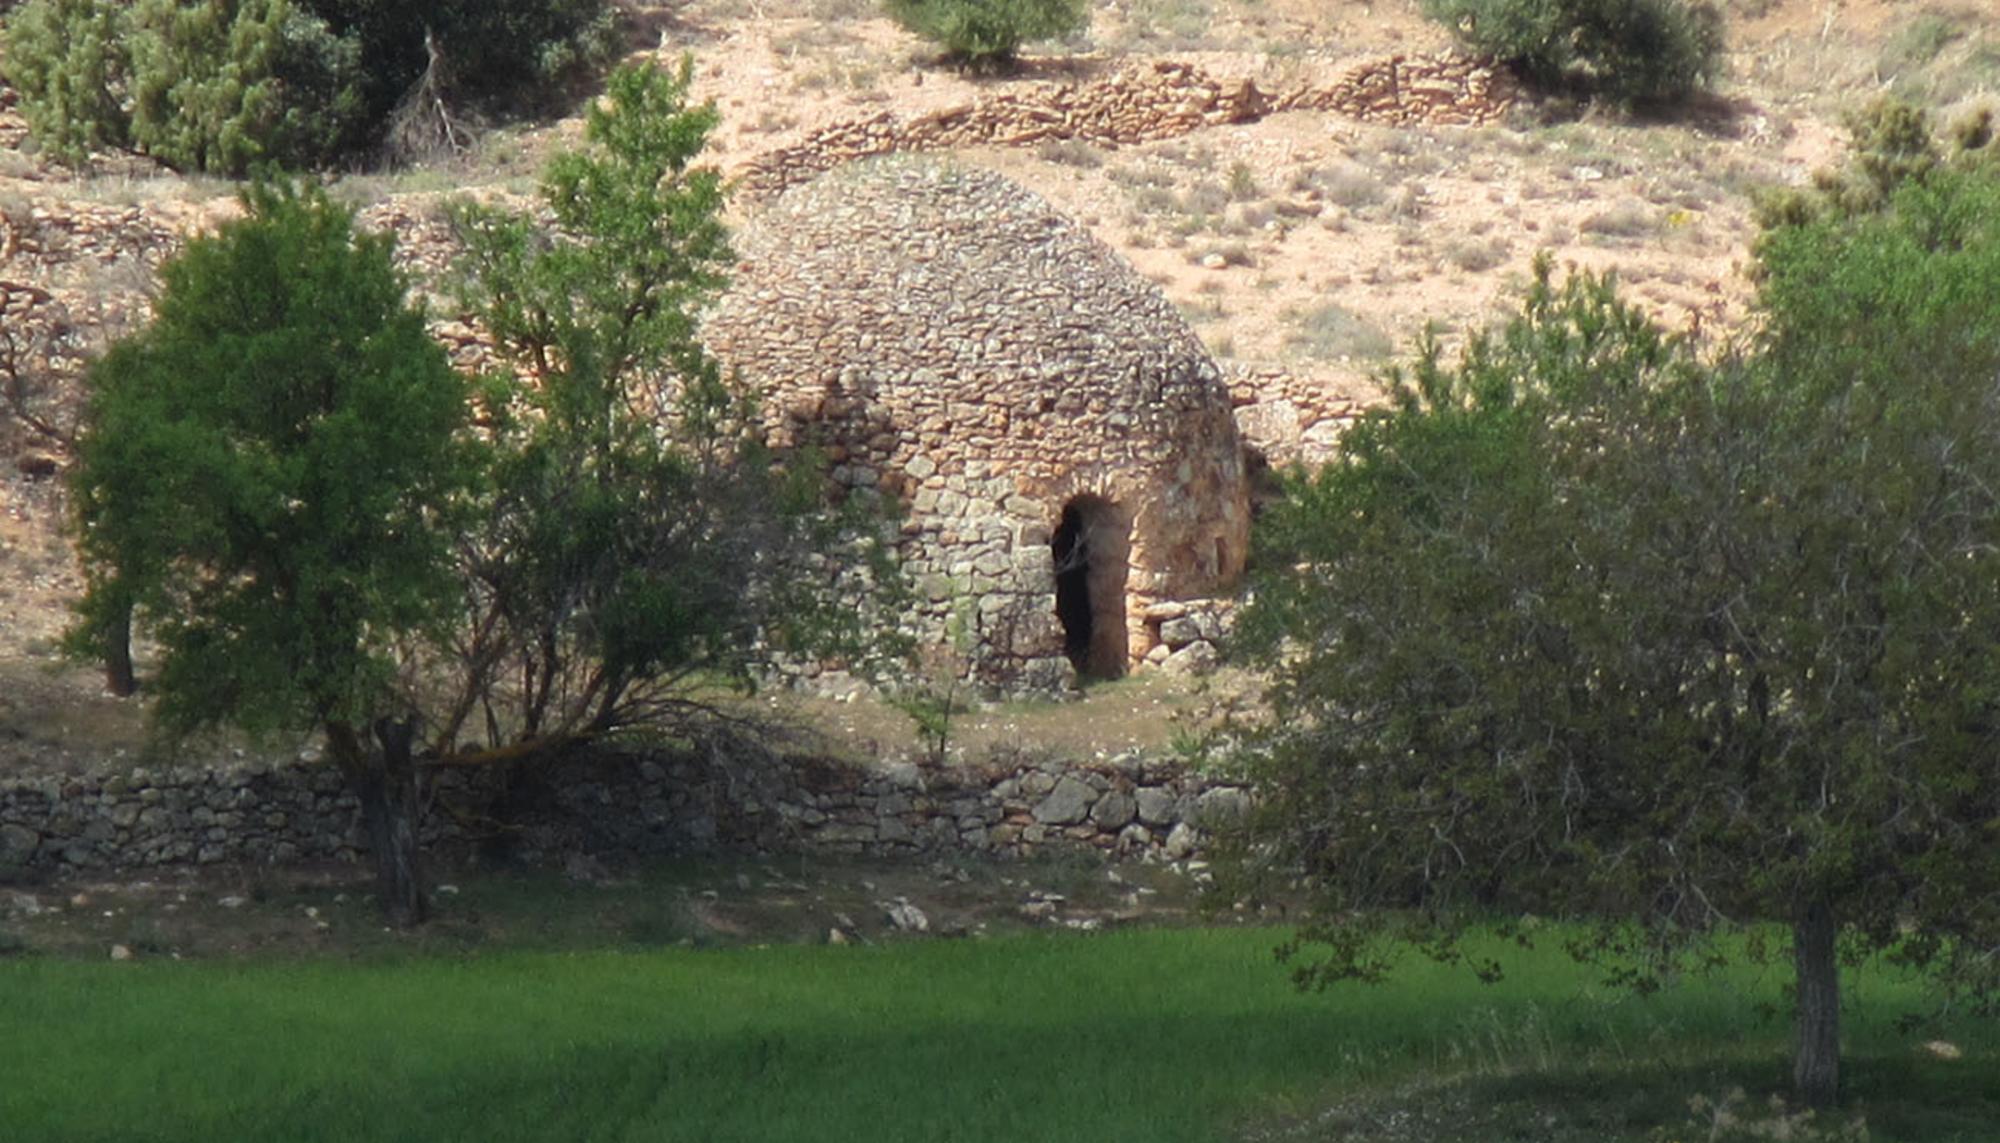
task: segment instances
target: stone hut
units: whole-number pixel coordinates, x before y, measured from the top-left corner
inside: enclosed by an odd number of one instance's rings
[[[840,169],[781,197],[738,235],[739,263],[729,292],[703,327],[712,352],[761,392],[774,444],[819,446],[839,484],[898,497],[903,509],[901,553],[918,598],[907,625],[921,639],[964,647],[980,680],[1002,686],[1039,687],[1123,674],[1158,644],[1161,617],[1182,613],[1174,602],[1218,595],[1243,570],[1249,526],[1245,468],[1226,386],[1194,334],[1163,294],[1102,243],[1035,195],[994,173],[894,158]]]

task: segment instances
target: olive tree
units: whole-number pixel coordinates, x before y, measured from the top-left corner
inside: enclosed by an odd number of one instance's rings
[[[1611,281],[1581,275],[1555,286],[1544,261],[1522,314],[1447,361],[1433,344],[1394,383],[1395,403],[1361,420],[1327,469],[1294,478],[1260,530],[1260,574],[1245,624],[1246,647],[1274,672],[1271,725],[1249,744],[1264,791],[1250,867],[1311,876],[1327,907],[1288,949],[1302,982],[1381,978],[1391,965],[1376,935],[1398,933],[1440,958],[1463,957],[1462,932],[1523,911],[1582,920],[1568,949],[1636,988],[1656,987],[1683,968],[1761,944],[1770,924],[1786,927],[1797,979],[1795,1089],[1813,1105],[1837,1098],[1841,960],[1874,950],[1934,971],[1941,982],[1990,1002],[2000,939],[2000,768],[2000,325],[1990,287],[2000,276],[2000,182],[1966,175],[1908,186],[1883,214],[1793,227],[1765,243],[1762,337],[1723,360],[1705,360],[1618,299]]]
[[[258,184],[244,193],[245,216],[195,240],[164,266],[153,324],[113,346],[90,370],[91,392],[72,476],[79,546],[91,577],[80,632],[86,644],[119,646],[132,612],[159,643],[154,714],[170,733],[231,725],[257,732],[319,731],[362,809],[386,914],[398,924],[422,920],[425,910],[416,849],[418,699],[402,684],[405,665],[456,607],[452,519],[470,484],[466,387],[431,337],[390,261],[391,238],[356,234],[350,214],[316,190]]]

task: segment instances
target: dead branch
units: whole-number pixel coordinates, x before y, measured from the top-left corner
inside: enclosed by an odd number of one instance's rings
[[[424,72],[399,101],[391,113],[383,144],[384,160],[390,166],[416,165],[454,158],[470,150],[476,135],[470,120],[452,107],[450,65],[428,25],[424,39],[427,61]]]

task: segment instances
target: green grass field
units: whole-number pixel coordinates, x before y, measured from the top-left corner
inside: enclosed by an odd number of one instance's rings
[[[0,1140],[17,1141],[367,1140],[371,1141],[954,1140],[1481,1139],[1693,1139],[1688,1097],[1783,1086],[1785,1025],[1755,1010],[1782,1001],[1779,971],[1748,969],[1643,999],[1599,990],[1554,952],[1525,961],[1498,987],[1416,961],[1392,985],[1298,994],[1272,960],[1273,931],[1156,930],[845,948],[786,947],[378,959],[102,964],[33,957],[0,963]],[[1850,1076],[1875,1140],[1980,1140],[2000,1137],[2000,1040],[1973,1023],[1899,1031],[1896,1018],[1921,1007],[1917,988],[1880,971],[1851,974]],[[1450,1122],[1407,1136],[1368,1123],[1411,1122],[1410,1107]],[[1919,1044],[1946,1035],[1965,1051],[1958,1061],[1929,1059]]]

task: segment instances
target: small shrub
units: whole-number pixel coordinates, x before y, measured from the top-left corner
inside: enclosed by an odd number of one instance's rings
[[[1450,263],[1462,271],[1471,272],[1480,272],[1492,269],[1504,263],[1511,253],[1511,246],[1503,239],[1495,237],[1482,238],[1469,238],[1452,242],[1446,249],[1445,256]]]
[[[1325,359],[1377,359],[1387,357],[1394,349],[1392,340],[1380,327],[1337,304],[1328,302],[1295,317],[1297,328],[1286,340],[1286,347],[1307,357]]]
[[[1954,17],[1932,10],[1920,13],[1890,36],[1882,50],[1878,62],[1878,72],[1889,78],[1899,77],[1904,73],[1920,69],[1934,62],[1945,49],[1966,34]]]
[[[1101,168],[1105,162],[1104,152],[1099,146],[1080,140],[1064,139],[1060,140],[1044,140],[1036,149],[1037,157],[1047,162],[1087,169]]]
[[[1659,212],[1644,203],[1636,201],[1625,201],[1589,216],[1581,222],[1579,228],[1582,232],[1610,238],[1636,239],[1651,236],[1658,231],[1660,224]]]
[[[1181,208],[1188,214],[1204,217],[1221,214],[1233,199],[1229,188],[1213,180],[1203,179],[1190,186],[1178,201]]]
[[[1089,26],[1089,6],[1082,0],[885,0],[885,11],[908,30],[944,48],[948,60],[976,67],[1003,66],[1015,59],[1022,44],[1076,34]]]
[[[1317,190],[1326,201],[1352,209],[1373,205],[1382,202],[1388,192],[1380,179],[1360,164],[1346,161],[1338,161],[1328,166],[1315,168],[1294,177],[1293,189],[1299,191]]]
[[[1847,165],[1815,171],[1809,188],[1784,188],[1762,194],[1755,205],[1758,221],[1765,230],[1803,224],[1826,214],[1847,218],[1881,211],[1901,186],[1927,181],[1948,158],[1934,135],[1930,115],[1920,107],[1894,97],[1882,97],[1861,111],[1847,113],[1843,121],[1851,136],[1851,157]],[[1962,145],[1977,142],[1982,132],[1974,115],[1962,137],[1953,135],[1963,154],[1978,150]]]
[[[125,937],[122,943],[137,953],[148,956],[169,955],[173,950],[172,941],[157,922],[149,919],[136,919],[127,924]]]
[[[1123,7],[1125,40],[1144,43],[1156,50],[1184,50],[1205,46],[1216,14],[1210,0],[1133,0]]]
[[[1388,213],[1390,218],[1407,222],[1413,222],[1423,219],[1428,212],[1427,205],[1422,188],[1416,185],[1409,185],[1402,188],[1390,205]]]
[[[684,903],[676,901],[653,901],[634,909],[625,919],[621,927],[621,934],[626,942],[641,947],[666,947],[686,943],[698,943],[702,933],[702,926]]]
[[[1228,316],[1225,298],[1226,289],[1221,282],[1211,279],[1197,285],[1194,300],[1188,310],[1190,316],[1200,321],[1219,320]]]
[[[1239,161],[1233,164],[1228,173],[1228,194],[1233,201],[1242,202],[1252,201],[1262,196],[1262,190],[1252,169],[1245,163]]]
[[[1187,262],[1213,268],[1228,267],[1255,267],[1257,258],[1243,242],[1230,241],[1190,250],[1187,256]]]
[[[1703,0],[1425,0],[1430,18],[1456,29],[1471,49],[1503,60],[1532,85],[1546,91],[1575,92],[1629,107],[1662,106],[1681,102],[1713,83],[1722,66],[1722,19],[1717,8]]]

